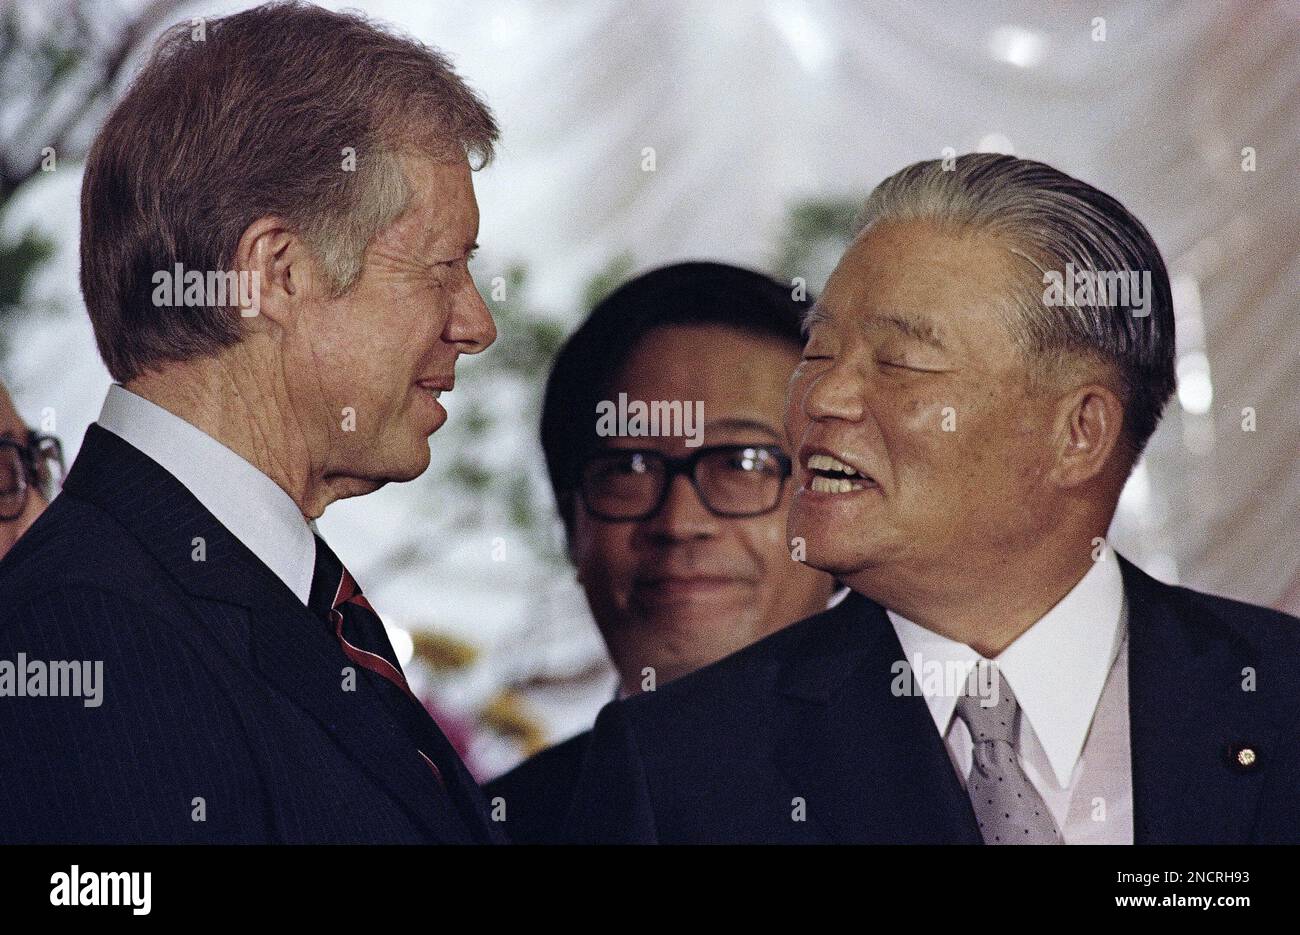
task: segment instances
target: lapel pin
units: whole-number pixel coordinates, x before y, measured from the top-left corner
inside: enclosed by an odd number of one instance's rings
[[[1259,753],[1254,746],[1246,744],[1233,744],[1230,749],[1232,763],[1239,771],[1252,771],[1259,765]]]

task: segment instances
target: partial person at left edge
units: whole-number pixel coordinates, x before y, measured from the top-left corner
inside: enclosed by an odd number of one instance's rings
[[[22,420],[5,386],[0,382],[0,561],[10,551],[18,540],[48,506],[61,485],[64,471],[61,445],[58,437],[33,430]]]
[[[453,387],[456,360],[492,344],[496,328],[466,269],[480,221],[470,171],[490,159],[498,129],[488,109],[439,53],[354,16],[297,4],[270,4],[206,22],[204,42],[192,41],[188,22],[171,28],[99,133],[87,161],[82,193],[81,286],[101,354],[115,382],[57,497],[0,566],[0,655],[23,686],[0,702],[0,842],[485,843],[500,841],[475,784],[443,734],[412,694],[375,611],[313,524],[331,502],[419,476],[430,463],[428,439],[447,419],[437,396]]]

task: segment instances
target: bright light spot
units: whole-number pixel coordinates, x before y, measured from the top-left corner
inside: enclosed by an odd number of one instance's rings
[[[997,153],[1009,155],[1015,155],[1014,145],[1008,137],[1001,133],[994,132],[983,135],[977,144],[976,151],[982,153]]]
[[[1178,389],[1177,393],[1180,404],[1186,412],[1196,415],[1202,415],[1209,412],[1213,401],[1213,387],[1208,360],[1203,351],[1192,351],[1181,356],[1176,362],[1176,370]]]
[[[414,650],[413,639],[408,631],[400,627],[385,623],[385,630],[400,664],[403,668],[407,667],[413,658]]]
[[[1039,34],[1017,26],[1003,26],[995,30],[990,36],[989,47],[994,58],[1022,68],[1028,68],[1037,65],[1043,58],[1046,47],[1046,40]]]
[[[831,43],[825,30],[802,10],[787,3],[769,3],[768,9],[770,17],[789,45],[796,58],[808,72],[817,73],[828,63],[832,54]]]

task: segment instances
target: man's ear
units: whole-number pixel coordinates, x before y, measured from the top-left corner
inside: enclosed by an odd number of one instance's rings
[[[321,284],[313,280],[320,276],[320,271],[301,236],[278,217],[269,216],[256,219],[245,231],[236,246],[235,261],[236,268],[251,274],[255,293],[252,314],[246,307],[241,313],[247,318],[263,317],[282,326],[286,324],[303,297],[313,292]]]
[[[1122,402],[1114,390],[1099,382],[1091,382],[1072,389],[1059,400],[1056,433],[1057,445],[1055,464],[1049,472],[1049,479],[1062,487],[1076,487],[1094,479],[1106,471],[1112,455],[1121,440],[1124,410]]]

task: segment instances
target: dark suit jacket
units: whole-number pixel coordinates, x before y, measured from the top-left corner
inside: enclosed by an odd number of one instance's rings
[[[904,655],[882,607],[853,593],[841,604],[660,690],[608,705],[598,717],[565,836],[579,842],[764,842],[981,843],[974,814],[921,695],[893,696],[891,665]],[[1122,560],[1129,611],[1129,697],[1135,839],[1137,843],[1300,842],[1300,620],[1278,612],[1162,584]],[[1246,745],[1258,754],[1253,766],[1242,767],[1235,756]],[[1255,691],[1242,690],[1253,669]]]
[[[561,844],[564,819],[568,812],[581,767],[591,736],[591,731],[587,731],[538,753],[513,769],[485,785],[484,790],[491,804],[499,796],[505,804],[505,832],[513,842],[525,844]]]
[[[441,767],[447,788],[440,787],[366,669],[356,672],[355,691],[345,691],[342,670],[351,665],[326,625],[162,467],[114,434],[92,424],[62,492],[0,565],[0,660],[91,660],[103,663],[103,699],[100,707],[86,707],[80,698],[0,697],[0,842],[486,842],[498,838],[476,785],[430,718],[427,751]]]

